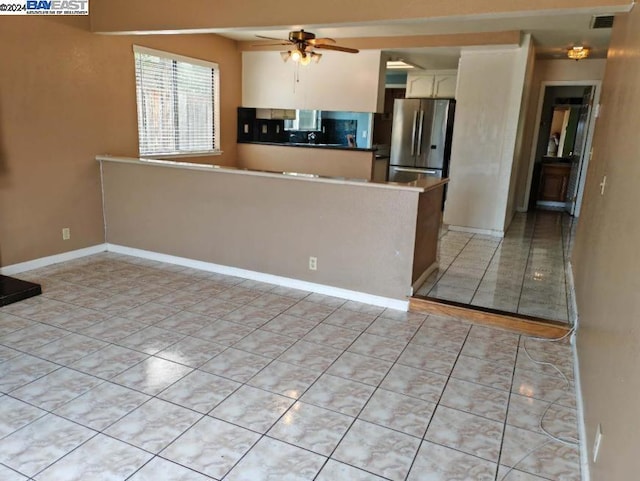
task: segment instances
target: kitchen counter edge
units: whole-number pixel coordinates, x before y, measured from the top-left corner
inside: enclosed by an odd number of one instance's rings
[[[277,172],[254,170],[208,164],[203,164],[148,158],[137,158],[106,155],[97,155],[96,160],[102,162],[104,161],[149,166],[156,166],[180,169],[227,173],[232,174],[257,176],[284,179],[326,183],[397,190],[414,191],[420,193],[429,191],[448,183],[449,179],[425,178],[408,183],[378,182],[361,179],[352,179],[322,176],[311,174],[288,172]]]

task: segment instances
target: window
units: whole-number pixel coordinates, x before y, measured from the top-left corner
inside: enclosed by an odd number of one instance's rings
[[[320,130],[321,120],[321,110],[296,110],[296,119],[292,120],[285,120],[284,126],[285,130]]]
[[[219,70],[217,64],[167,53],[142,47],[134,46],[139,142],[140,155],[172,155],[205,153],[203,154],[219,153]]]

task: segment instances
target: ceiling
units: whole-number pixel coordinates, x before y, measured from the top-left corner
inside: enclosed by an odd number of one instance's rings
[[[600,8],[594,8],[577,11],[535,12],[528,14],[507,14],[495,15],[491,14],[471,17],[447,17],[400,21],[379,22],[367,24],[313,25],[293,25],[275,29],[249,29],[220,31],[215,33],[237,40],[258,40],[255,35],[261,35],[286,39],[289,31],[303,28],[314,33],[319,37],[329,37],[337,40],[353,38],[478,33],[518,30],[533,35],[537,58],[566,58],[566,50],[575,45],[583,45],[592,48],[592,58],[605,58],[610,39],[611,29],[594,29],[590,27],[593,15],[603,15],[616,13]],[[425,68],[456,68],[461,48],[449,47],[403,49],[390,51],[394,57],[407,59]]]

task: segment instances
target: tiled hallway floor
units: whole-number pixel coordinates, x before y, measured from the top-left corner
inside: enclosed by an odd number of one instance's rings
[[[573,377],[571,347],[566,343],[545,343],[503,331],[472,325],[465,320],[394,311],[256,282],[106,253],[30,272],[19,277],[42,282],[44,295],[0,308],[0,480],[66,481],[125,480],[137,481],[272,480],[362,481],[367,480],[499,480],[517,463],[505,481],[580,480],[579,447],[553,441],[540,431],[539,417],[550,406],[542,426],[557,436],[577,438],[574,382],[566,383],[556,371],[533,363],[525,355],[524,343],[533,357],[557,364],[570,381]]]
[[[525,214],[517,214],[503,239],[489,236],[444,230],[440,239],[439,254],[439,267],[417,291],[417,296],[425,296],[546,319],[568,322],[567,295],[565,272],[569,257],[573,220],[566,213],[540,210]]]

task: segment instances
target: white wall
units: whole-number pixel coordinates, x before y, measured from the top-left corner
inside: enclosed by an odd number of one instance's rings
[[[319,63],[306,66],[299,66],[290,60],[284,63],[278,51],[243,52],[243,88],[242,103],[244,107],[314,109],[340,111],[371,112],[382,111],[384,96],[384,64],[380,50],[363,50],[356,54],[333,52],[324,53]],[[298,78],[296,82],[296,69]]]
[[[453,139],[449,189],[444,215],[444,222],[453,226],[500,235],[504,234],[507,208],[524,85],[529,55],[529,40],[525,39],[522,47],[513,49],[463,50],[459,65],[456,116]]]

